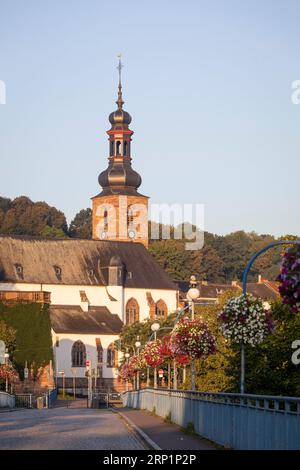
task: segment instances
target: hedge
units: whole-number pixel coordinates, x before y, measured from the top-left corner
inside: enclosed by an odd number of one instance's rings
[[[26,360],[29,367],[33,367],[35,374],[39,368],[48,364],[53,357],[52,351],[51,328],[49,312],[49,306],[37,303],[27,304],[16,304],[9,306],[0,302],[0,320],[4,320],[6,324],[12,327],[16,330],[16,348],[13,353],[11,359],[22,378]]]

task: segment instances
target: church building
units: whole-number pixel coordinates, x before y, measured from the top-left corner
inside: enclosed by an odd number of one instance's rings
[[[178,308],[178,289],[148,252],[148,197],[137,192],[142,182],[140,175],[132,169],[131,142],[133,131],[129,129],[132,117],[123,108],[121,76],[121,63],[119,63],[119,78],[117,110],[110,114],[108,168],[99,174],[100,193],[92,198],[93,214],[93,240],[69,239],[48,239],[17,236],[0,236],[0,302],[37,302],[49,304],[53,343],[54,373],[57,383],[61,384],[63,374],[66,388],[71,388],[75,377],[76,387],[86,389],[86,361],[90,361],[92,369],[97,371],[99,388],[116,388],[117,368],[122,354],[114,345],[124,324],[129,324],[149,318],[160,320]]]

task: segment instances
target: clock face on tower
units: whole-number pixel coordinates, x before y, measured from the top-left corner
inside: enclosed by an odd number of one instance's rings
[[[134,239],[136,238],[136,234],[135,230],[131,229],[128,231],[128,235],[130,239]]]

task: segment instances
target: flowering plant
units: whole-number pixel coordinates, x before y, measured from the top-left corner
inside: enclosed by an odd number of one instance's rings
[[[0,379],[5,380],[9,380],[7,381],[11,382],[15,380],[18,379],[18,374],[14,368],[11,364],[3,364],[5,365],[0,365]]]
[[[152,341],[148,342],[145,346],[144,353],[144,357],[147,365],[151,367],[155,367],[163,363],[164,362],[164,358],[161,352],[161,348],[162,344],[160,340],[155,340],[157,341]]]
[[[265,310],[261,299],[256,299],[250,295],[243,295],[239,297],[234,297],[230,299],[218,315],[218,319],[220,323],[220,330],[225,337],[235,343],[242,343],[251,345],[253,347],[261,343],[265,337],[273,332],[274,326],[270,311]]]
[[[294,313],[300,312],[300,245],[296,245],[295,247],[288,249],[285,253],[283,257],[281,268],[281,272],[277,279],[280,282],[279,291],[285,304],[289,305]]]
[[[176,355],[176,352],[172,343],[172,339],[171,335],[168,335],[163,338],[161,342],[160,351],[162,357],[163,357],[164,361],[170,361],[175,359],[177,365],[182,366],[187,365],[189,364],[190,360],[187,356],[183,355]]]
[[[216,352],[216,342],[215,338],[210,332],[208,327],[205,323],[198,319],[195,320],[183,319],[177,325],[175,330],[173,331],[171,339],[171,346],[174,356],[187,356],[190,358],[195,359],[207,356]]]
[[[131,363],[129,361],[127,364],[127,362],[123,364],[119,370],[119,377],[124,380],[127,381],[129,381],[134,375],[134,370]]]
[[[160,355],[163,357],[164,361],[168,361],[172,359],[173,359],[173,351],[172,351],[170,339],[171,339],[170,335],[169,335],[162,338],[159,348]]]
[[[175,358],[176,364],[179,366],[184,366],[189,365],[189,364],[191,360],[188,356],[183,355],[181,356],[177,355]]]
[[[138,355],[136,355],[132,356],[129,360],[129,362],[134,371],[137,371],[142,369],[146,367],[147,365],[144,354],[144,351],[143,351]]]

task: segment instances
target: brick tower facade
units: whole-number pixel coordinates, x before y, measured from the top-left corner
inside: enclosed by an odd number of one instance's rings
[[[93,210],[93,239],[101,239],[114,240],[128,242],[133,241],[142,243],[148,248],[148,197],[139,194],[137,190],[141,184],[142,180],[139,174],[133,170],[131,163],[131,138],[134,132],[128,128],[131,121],[131,115],[123,109],[124,102],[122,96],[121,71],[122,65],[119,59],[119,74],[118,97],[116,102],[118,109],[110,114],[109,119],[111,125],[111,129],[107,133],[109,137],[109,161],[108,168],[100,174],[98,180],[102,190],[98,195],[92,198]]]

